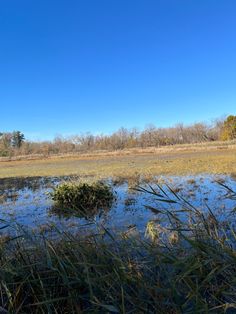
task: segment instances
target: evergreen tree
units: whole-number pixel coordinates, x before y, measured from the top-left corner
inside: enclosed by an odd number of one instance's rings
[[[12,146],[16,148],[20,148],[25,139],[24,134],[22,132],[18,131],[14,131],[12,134]]]

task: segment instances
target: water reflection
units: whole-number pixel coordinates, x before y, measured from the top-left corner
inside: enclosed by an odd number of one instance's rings
[[[52,217],[57,216],[62,219],[62,218],[67,219],[72,217],[79,218],[84,218],[88,220],[94,219],[94,217],[98,217],[99,219],[102,215],[106,215],[111,208],[113,206],[101,208],[97,207],[93,207],[87,208],[88,209],[82,211],[76,210],[69,208],[62,208],[57,206],[52,205],[48,210],[48,215]]]
[[[101,209],[93,208],[85,215],[76,214],[71,216],[69,211],[65,211],[58,214],[48,194],[51,192],[53,187],[63,181],[75,179],[74,177],[48,178],[37,177],[35,178],[26,178],[0,179],[0,218],[10,223],[17,223],[35,230],[40,230],[43,232],[50,232],[54,227],[60,230],[77,230],[91,221],[97,225],[103,225],[110,230],[118,230],[125,233],[133,233],[135,229],[144,234],[149,221],[158,219],[158,211],[168,207],[173,211],[178,208],[176,204],[169,204],[158,201],[154,195],[140,192],[134,189],[135,183],[134,181],[124,179],[113,182],[108,179],[109,183],[114,183],[113,188],[117,196],[116,202],[109,208],[105,208]],[[230,191],[226,190],[223,185],[228,185],[234,190],[236,190],[236,183],[235,178],[228,176],[223,176],[203,175],[205,176],[185,177],[158,177],[154,178],[155,182],[164,187],[166,183],[172,188],[173,192],[185,198],[192,204],[200,210],[206,209],[206,205],[214,211],[214,214],[219,216],[221,220],[227,219],[235,206],[235,200],[227,198]],[[143,186],[156,188],[156,183],[143,183]],[[142,184],[140,177],[137,184]],[[216,183],[216,180],[220,181],[221,185]]]

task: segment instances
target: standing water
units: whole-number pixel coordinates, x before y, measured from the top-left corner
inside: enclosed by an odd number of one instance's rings
[[[88,219],[84,217],[73,215],[69,216],[57,215],[53,209],[53,203],[50,194],[57,185],[71,178],[40,178],[18,179],[2,179],[0,182],[0,216],[3,225],[7,224],[9,227],[17,224],[35,232],[43,232],[50,233],[55,228],[62,231],[64,230],[78,232],[83,225],[87,229],[91,228],[91,225],[101,225],[110,230],[117,230],[124,232],[135,229],[143,235],[148,222],[158,218],[157,210],[161,210],[168,207],[174,211],[179,205],[172,203],[171,204],[159,201],[155,195],[138,191],[134,187],[130,187],[127,181],[118,184],[111,180],[106,181],[111,185],[116,196],[116,200],[110,209],[96,214]],[[227,197],[228,190],[221,185],[223,184],[236,191],[236,182],[234,178],[229,176],[202,175],[200,176],[173,177],[158,177],[154,180],[165,189],[168,185],[176,194],[181,196],[198,209],[203,210],[209,207],[216,216],[223,220],[227,220],[228,215],[232,215],[232,210],[235,206],[235,200],[231,199]],[[156,183],[138,184],[148,190],[152,188],[158,192],[158,187]],[[3,228],[2,233],[7,232]]]

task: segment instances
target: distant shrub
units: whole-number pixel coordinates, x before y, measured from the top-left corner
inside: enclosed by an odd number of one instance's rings
[[[10,152],[6,150],[1,150],[0,153],[0,157],[8,157],[10,154]]]
[[[57,211],[70,213],[71,211],[74,212],[83,213],[87,215],[91,210],[91,213],[99,209],[108,208],[111,206],[114,199],[114,195],[112,190],[110,186],[102,182],[97,182],[95,183],[64,183],[55,188],[51,195],[52,199],[55,203],[55,207]]]
[[[226,140],[232,140],[236,138],[236,116],[231,115],[229,116],[228,116],[226,120],[225,120],[222,128],[221,133],[220,139],[225,141]]]

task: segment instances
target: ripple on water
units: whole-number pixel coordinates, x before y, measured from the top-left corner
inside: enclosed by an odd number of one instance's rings
[[[162,209],[169,205],[156,201],[154,196],[150,194],[138,192],[129,188],[129,184],[124,180],[118,184],[117,181],[112,185],[117,198],[110,210],[103,213],[95,215],[92,219],[88,220],[84,218],[74,216],[68,217],[59,216],[51,211],[52,202],[48,194],[53,190],[51,189],[62,181],[69,179],[64,177],[63,179],[57,178],[9,179],[0,180],[0,219],[6,221],[11,224],[19,224],[40,233],[44,232],[49,233],[55,228],[59,230],[75,230],[76,233],[81,226],[88,226],[85,228],[93,228],[90,222],[95,222],[96,225],[103,225],[107,228],[128,232],[135,227],[139,231],[144,234],[145,229],[148,222],[157,218],[156,212],[146,208],[145,205],[158,209]],[[226,199],[226,190],[222,185],[227,185],[236,191],[236,181],[233,177],[221,175],[217,176],[213,175],[197,175],[199,176],[173,177],[156,177],[154,181],[158,181],[164,188],[166,183],[172,188],[173,192],[184,197],[192,204],[201,210],[205,209],[207,204],[220,219],[224,220],[235,205],[235,200]],[[157,188],[156,183],[149,183],[153,188]],[[177,205],[171,204],[172,209],[175,210]],[[113,180],[108,180],[110,184]]]

